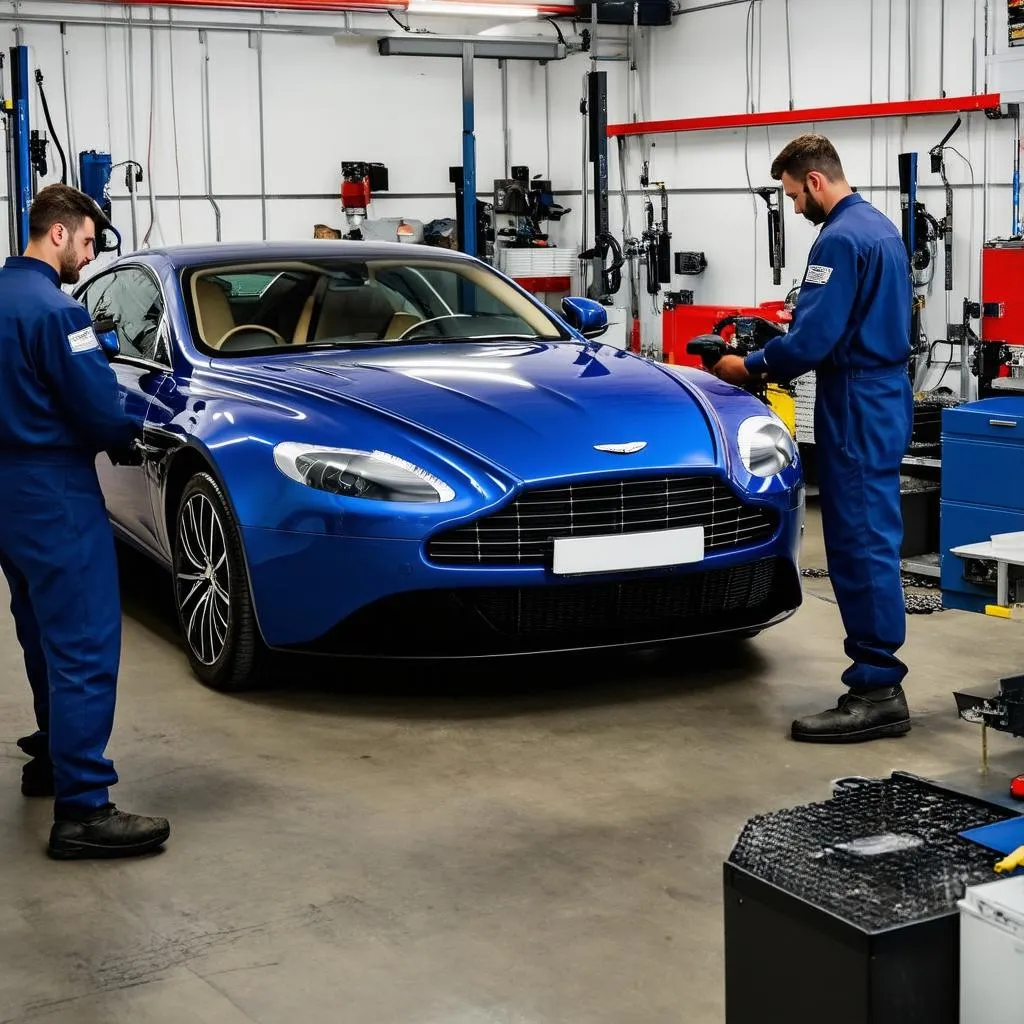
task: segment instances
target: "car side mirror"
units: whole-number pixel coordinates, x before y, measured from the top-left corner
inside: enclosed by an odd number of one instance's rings
[[[120,353],[120,346],[114,321],[110,318],[101,318],[93,321],[93,329],[102,350],[109,360],[115,359]]]
[[[562,302],[561,307],[567,321],[586,338],[596,338],[606,333],[609,327],[607,309],[595,300],[582,297],[566,297]]]

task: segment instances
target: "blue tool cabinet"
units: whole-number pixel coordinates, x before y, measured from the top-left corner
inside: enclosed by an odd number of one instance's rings
[[[975,585],[964,580],[964,561],[950,553],[951,549],[963,545],[988,541],[994,534],[1024,531],[1024,393],[983,399],[942,411],[942,466],[940,520],[941,581],[944,607],[981,612],[995,600],[995,587]]]

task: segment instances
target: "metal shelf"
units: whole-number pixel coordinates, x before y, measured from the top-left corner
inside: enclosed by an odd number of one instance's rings
[[[920,576],[939,578],[941,574],[940,561],[940,556],[938,552],[909,557],[901,560],[901,567],[904,572]]]

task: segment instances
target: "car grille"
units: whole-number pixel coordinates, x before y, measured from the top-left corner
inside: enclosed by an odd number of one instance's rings
[[[590,648],[595,646],[653,642],[729,630],[754,631],[801,605],[800,581],[795,566],[786,559],[768,558],[729,567],[684,571],[640,578],[500,587],[465,587],[407,591],[383,597],[349,616],[305,649],[380,658],[421,657],[465,657]]]
[[[427,545],[428,558],[436,563],[454,565],[520,566],[549,564],[553,538],[621,534],[696,526],[704,526],[706,551],[741,547],[769,539],[775,531],[778,521],[771,511],[743,504],[726,484],[709,477],[667,477],[652,479],[573,484],[527,491],[506,507],[489,516],[432,538]]]
[[[776,578],[776,560],[767,560],[730,568],[664,578],[561,587],[493,589],[474,593],[466,603],[499,633],[533,637],[539,634],[571,634],[584,630],[598,636],[607,631],[651,630],[654,635],[672,632],[672,628],[699,617],[713,618],[730,612],[758,610],[770,602]]]

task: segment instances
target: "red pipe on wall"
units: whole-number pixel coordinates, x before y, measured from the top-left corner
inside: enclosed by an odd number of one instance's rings
[[[607,129],[608,137],[766,126],[771,125],[922,115],[995,109],[1000,106],[1000,94],[983,94],[970,96],[837,106],[792,110],[696,117],[681,119],[612,124]]]
[[[204,0],[160,0],[156,3],[150,3],[146,0],[105,0],[113,6],[122,6],[122,2],[130,5],[162,7],[181,7],[195,9],[239,9],[305,11],[313,13],[400,10],[406,9],[406,0],[274,0],[268,3],[261,0],[218,0],[214,3]]]
[[[311,13],[338,12],[377,12],[389,10],[404,11],[407,7],[407,0],[215,0],[158,0],[154,3],[149,0],[101,0],[112,5],[121,6],[125,3],[139,6],[199,8],[206,9],[239,9],[297,11],[306,11]],[[488,4],[499,6],[507,4],[523,5],[536,8],[540,14],[570,16],[574,13],[574,7],[566,4],[535,4],[527,0],[471,0],[475,5]],[[446,0],[456,4],[459,0]]]

